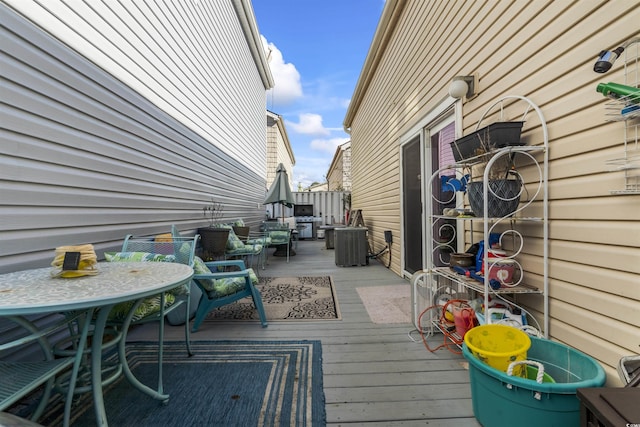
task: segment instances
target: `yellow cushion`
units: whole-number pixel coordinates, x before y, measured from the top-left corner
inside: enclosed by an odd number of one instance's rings
[[[155,239],[154,237],[155,242],[171,242],[173,241],[172,234],[170,233],[165,233],[155,236]]]

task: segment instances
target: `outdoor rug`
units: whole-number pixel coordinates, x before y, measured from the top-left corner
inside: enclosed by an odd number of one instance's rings
[[[372,322],[378,324],[386,324],[407,323],[411,323],[411,298],[409,285],[389,285],[385,286],[365,287],[355,288],[365,307],[367,312]]]
[[[340,312],[333,282],[330,276],[321,276],[313,277],[260,277],[257,287],[261,294],[266,316],[268,321],[337,320],[341,318]],[[236,320],[259,320],[257,312],[251,298],[246,298],[233,303],[216,309],[209,313],[205,321]]]
[[[169,402],[165,405],[132,387],[124,377],[105,388],[105,406],[109,425],[121,427],[248,426],[324,426],[326,422],[322,376],[321,341],[192,341],[194,355],[187,358],[184,342],[165,342],[164,390],[170,395]],[[128,359],[133,372],[143,383],[154,387],[157,382],[157,343],[141,342],[128,345]],[[96,425],[92,399],[89,393],[80,396],[79,402],[74,404],[72,426],[80,427]],[[46,426],[61,426],[63,407],[62,398],[39,422]]]

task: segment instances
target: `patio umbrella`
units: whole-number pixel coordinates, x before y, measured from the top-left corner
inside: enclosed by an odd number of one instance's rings
[[[285,168],[281,162],[276,169],[276,176],[268,192],[265,200],[263,204],[274,204],[278,203],[291,208],[295,203],[295,201],[289,185],[288,175]],[[283,223],[284,221],[284,207],[282,213]]]

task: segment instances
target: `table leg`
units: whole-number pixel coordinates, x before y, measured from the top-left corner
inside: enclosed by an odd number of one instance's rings
[[[84,315],[85,316],[79,318],[78,324],[81,329],[80,336],[78,343],[75,359],[70,378],[65,405],[63,423],[63,427],[68,427],[70,423],[70,419],[71,407],[73,399],[75,385],[78,378],[78,374],[83,361],[83,355],[86,344],[90,323],[91,325],[91,318],[93,317],[94,309],[90,308]]]
[[[109,314],[114,304],[100,308],[95,322],[91,355],[91,370],[93,394],[96,417],[96,422],[99,427],[108,425],[104,404],[102,384],[102,344],[106,322]]]
[[[102,384],[102,343],[107,320],[110,312],[114,304],[99,308],[98,316],[95,320],[91,355],[91,370],[93,394],[97,426],[108,426],[104,402]],[[118,344],[118,349],[119,361],[126,378],[133,386],[157,400],[168,401],[169,395],[162,393],[162,357],[163,321],[161,321],[159,348],[159,391],[154,390],[142,383],[134,376],[129,367],[125,352],[126,338],[129,327],[135,312],[145,298],[136,301],[122,324],[122,328],[120,340]]]
[[[130,369],[126,356],[126,337],[134,312],[144,299],[139,299],[133,306],[122,324],[122,338],[119,344],[119,356],[125,376],[130,383],[135,387],[155,399],[160,400],[164,403],[168,402],[169,396],[168,394],[163,393],[162,376],[163,344],[164,328],[164,309],[162,308],[161,312],[159,332],[158,373],[158,390],[154,390],[141,382],[134,376]],[[164,307],[164,295],[162,293],[161,306]]]

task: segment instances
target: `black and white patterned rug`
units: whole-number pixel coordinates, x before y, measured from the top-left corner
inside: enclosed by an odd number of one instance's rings
[[[257,287],[260,292],[268,321],[335,320],[341,319],[340,312],[333,282],[330,276],[310,276],[306,277],[260,277]],[[209,314],[205,321],[253,320],[258,321],[258,315],[251,298],[247,298],[214,310]]]

